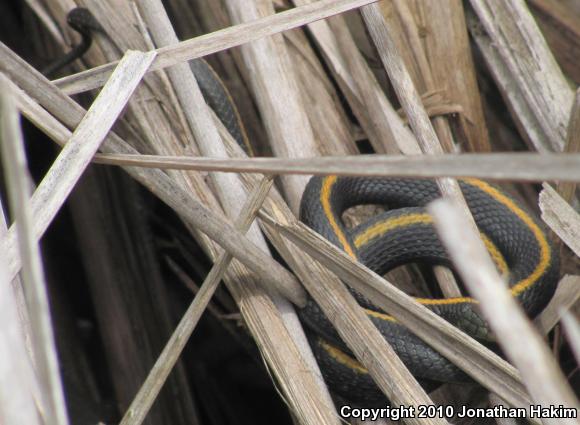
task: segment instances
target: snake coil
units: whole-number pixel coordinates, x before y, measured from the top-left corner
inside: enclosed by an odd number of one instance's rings
[[[425,204],[441,196],[434,181],[402,179],[315,176],[309,182],[303,195],[301,206],[301,220],[353,258],[382,275],[398,266],[414,262],[437,265],[451,266],[451,262],[432,225],[432,217],[424,210]],[[511,292],[529,316],[536,316],[550,300],[556,288],[559,265],[558,257],[542,227],[519,203],[495,186],[476,179],[460,180],[461,188],[487,248],[500,272],[508,280]],[[366,371],[352,356],[317,305],[311,299],[301,313],[301,317],[315,333],[310,336],[311,344],[326,381],[333,391],[347,400],[355,402],[379,402],[385,399]],[[461,382],[469,379],[465,373],[359,294],[354,296],[365,309],[369,317],[412,373],[420,380],[446,382]],[[416,300],[449,322],[480,341],[492,341],[492,336],[487,324],[476,309],[477,301],[469,297],[446,299],[421,298]],[[363,204],[387,205],[388,210],[351,229],[347,228],[342,220],[342,215],[348,208]]]

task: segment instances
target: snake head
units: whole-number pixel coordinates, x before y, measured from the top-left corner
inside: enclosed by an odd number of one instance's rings
[[[69,26],[77,31],[82,34],[90,34],[90,31],[103,31],[103,29],[92,13],[87,8],[83,7],[76,7],[71,10],[67,15],[66,19]]]

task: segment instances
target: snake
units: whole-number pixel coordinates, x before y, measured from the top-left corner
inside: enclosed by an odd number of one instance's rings
[[[361,177],[329,176],[312,176],[301,198],[300,220],[353,258],[381,276],[399,266],[411,263],[419,263],[452,267],[452,263],[433,226],[433,218],[424,210],[427,204],[441,196],[436,183],[432,180]],[[516,298],[528,316],[534,317],[543,310],[555,292],[559,275],[559,258],[550,238],[538,219],[513,197],[495,185],[476,179],[462,179],[459,184],[485,245],[497,268],[508,284],[510,293]],[[382,402],[386,399],[362,364],[357,361],[313,299],[309,298],[305,307],[299,310],[299,317],[306,326],[308,338],[325,380],[333,393],[345,400],[361,404]],[[471,379],[460,369],[359,293],[351,291],[367,315],[414,376],[427,386],[435,382],[467,382]],[[209,63],[201,58],[189,62],[205,100],[246,153],[251,156],[252,149],[237,107],[225,84]],[[416,298],[417,301],[472,337],[483,342],[494,342],[493,333],[478,310],[476,300],[466,296],[453,298]],[[69,12],[68,20],[83,36],[83,48],[74,48],[52,68],[51,73],[81,56],[90,46],[91,32],[100,27],[87,9]],[[364,204],[386,205],[387,210],[350,229],[341,217],[351,207]]]
[[[426,212],[425,205],[441,196],[436,183],[431,180],[363,177],[314,176],[307,185],[301,201],[300,220],[352,257],[381,276],[399,266],[414,263],[452,267],[452,263],[435,230],[432,216]],[[459,184],[486,247],[498,270],[508,284],[510,293],[519,303],[529,317],[535,317],[547,304],[555,292],[559,275],[559,258],[550,238],[538,219],[513,197],[496,186],[478,179],[461,179]],[[344,399],[359,403],[380,402],[384,397],[362,365],[356,361],[315,302],[309,301],[301,316],[316,333],[309,339],[327,384]],[[414,376],[422,382],[469,382],[470,378],[460,369],[392,318],[355,291],[355,296],[371,320]],[[451,298],[416,298],[417,301],[472,337],[485,343],[494,343],[493,333],[477,308],[478,302],[469,296]],[[347,227],[342,218],[345,211],[351,207],[364,204],[383,205],[388,209],[352,228]]]
[[[68,52],[66,54],[55,60],[41,70],[40,72],[47,77],[53,76],[60,70],[77,59],[81,58],[91,47],[93,40],[93,33],[103,31],[102,27],[87,8],[81,7],[76,7],[67,12],[66,21],[69,26],[81,35],[81,41]]]

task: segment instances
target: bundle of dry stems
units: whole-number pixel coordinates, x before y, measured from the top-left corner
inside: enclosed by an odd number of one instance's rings
[[[575,182],[580,181],[580,75],[580,32],[580,11],[573,1],[535,0],[407,1],[401,0],[253,0],[140,0],[135,3],[115,0],[27,0],[20,5],[26,17],[34,65],[69,50],[78,38],[66,24],[66,12],[77,6],[87,7],[102,27],[88,53],[53,82],[48,80],[5,44],[0,44],[2,156],[12,223],[0,239],[1,311],[0,330],[0,423],[68,424],[54,337],[61,331],[52,323],[38,243],[92,162],[119,166],[175,212],[213,265],[198,288],[171,259],[165,264],[198,292],[175,328],[171,318],[172,303],[156,266],[130,267],[130,252],[103,252],[110,242],[98,229],[84,228],[79,218],[107,216],[105,206],[92,203],[91,193],[71,195],[93,303],[111,370],[113,393],[124,425],[145,423],[201,423],[199,399],[179,357],[207,306],[227,295],[217,286],[223,280],[296,424],[341,424],[294,310],[304,305],[307,293],[320,305],[350,349],[394,405],[458,404],[526,407],[531,404],[579,406],[571,385],[577,368],[566,378],[559,353],[566,347],[578,358],[580,339],[575,311],[580,291],[574,269],[580,250],[580,223]],[[469,292],[479,300],[507,361],[427,310],[398,288],[409,286],[414,272],[406,269],[384,278],[361,266],[296,220],[300,198],[310,173],[435,178],[445,198],[429,210]],[[469,176],[524,184],[512,186],[553,232],[565,260],[558,291],[546,310],[532,324],[509,295],[481,242],[454,177]],[[447,384],[428,395],[383,339],[346,288],[345,283],[366,296],[471,376],[478,391],[464,391]],[[255,151],[268,158],[247,158],[206,104],[186,61],[209,56],[236,101]],[[62,147],[31,193],[18,113]],[[452,273],[438,266],[434,271],[443,293],[450,298],[460,293]],[[120,188],[104,187],[123,208],[133,209]],[[150,288],[125,288],[112,283],[138,279],[152,282]],[[136,225],[126,230],[133,240],[148,244]],[[446,418],[408,419],[406,423],[447,423]],[[172,389],[149,412],[164,384]],[[545,423],[578,423],[578,419],[544,419]]]

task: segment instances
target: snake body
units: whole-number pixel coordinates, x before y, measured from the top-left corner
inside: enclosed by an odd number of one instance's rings
[[[301,220],[352,257],[379,274],[383,274],[401,265],[413,262],[451,266],[451,262],[432,225],[432,217],[424,211],[425,204],[441,196],[435,182],[424,180],[346,177],[329,176],[312,178],[306,188],[301,203]],[[498,188],[481,180],[467,179],[460,181],[460,186],[488,249],[499,270],[507,279],[512,295],[516,297],[527,314],[532,317],[538,314],[552,297],[557,283],[559,264],[558,257],[542,227],[532,215],[514,199]],[[378,401],[383,397],[363,367],[355,361],[317,305],[311,300],[300,315],[316,333],[310,340],[326,380],[334,391],[348,400],[365,402]],[[363,297],[354,294],[370,318],[413,374],[420,379],[431,381],[456,382],[467,381],[468,377],[457,367]],[[466,333],[482,341],[491,341],[493,337],[487,324],[477,310],[477,302],[469,297],[446,299],[416,299],[421,303]],[[378,204],[387,206],[388,210],[352,229],[346,228],[341,216],[348,208],[361,204]]]
[[[214,111],[220,120],[228,130],[232,136],[247,154],[251,155],[252,149],[238,110],[226,86],[218,75],[208,62],[202,59],[196,59],[189,62],[191,69],[195,76],[203,96],[207,103]]]

